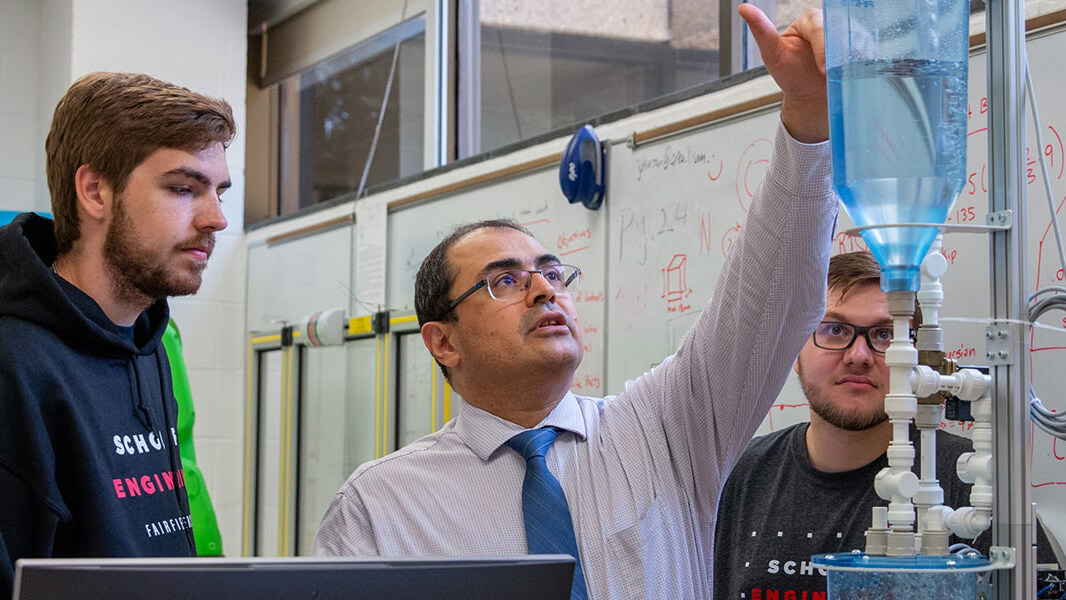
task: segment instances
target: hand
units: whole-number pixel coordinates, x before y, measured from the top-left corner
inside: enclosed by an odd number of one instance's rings
[[[752,4],[744,3],[739,6],[738,11],[747,24],[758,46],[764,63],[783,93],[781,119],[791,135],[798,141],[812,143],[828,140],[828,118],[825,71],[825,54],[822,11],[810,7],[783,32],[779,34],[771,20],[758,8]]]

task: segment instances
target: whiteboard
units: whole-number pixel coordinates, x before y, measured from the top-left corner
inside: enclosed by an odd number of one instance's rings
[[[285,325],[295,324],[314,311],[330,308],[344,308],[349,305],[351,268],[351,227],[334,229],[274,245],[266,244],[252,245],[248,247],[246,327],[248,331],[263,331],[276,330]]]
[[[631,149],[619,145],[611,157],[609,186],[610,228],[608,253],[609,295],[607,329],[611,347],[607,360],[608,391],[617,392],[627,380],[642,374],[673,352],[710,297],[725,257],[742,230],[753,195],[767,168],[779,116],[775,110],[744,120],[716,126],[686,137]]]

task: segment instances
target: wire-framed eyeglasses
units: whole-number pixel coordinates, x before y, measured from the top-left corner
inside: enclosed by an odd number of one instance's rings
[[[851,347],[858,336],[863,334],[869,348],[875,353],[884,354],[892,341],[894,329],[892,325],[878,325],[866,327],[862,327],[843,322],[823,321],[816,328],[812,337],[815,346],[829,350],[845,350]]]
[[[572,294],[578,290],[579,286],[581,271],[578,267],[566,264],[555,264],[532,270],[518,269],[503,269],[491,272],[488,276],[476,283],[456,298],[448,307],[449,312],[465,299],[483,287],[487,289],[492,298],[499,301],[507,301],[515,299],[526,292],[531,284],[533,274],[541,274],[557,294]]]

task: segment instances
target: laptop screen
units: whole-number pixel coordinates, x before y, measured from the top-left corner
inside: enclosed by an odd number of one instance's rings
[[[506,598],[510,600],[534,600],[569,599],[575,559],[567,555],[524,555],[511,557],[435,558],[240,558],[21,559],[16,564],[14,600],[49,600],[68,597],[89,600],[150,598],[154,600],[176,600],[216,598],[227,600],[301,598],[324,600],[372,598],[405,599],[466,600]]]

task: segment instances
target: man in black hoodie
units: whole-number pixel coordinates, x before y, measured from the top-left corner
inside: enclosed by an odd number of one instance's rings
[[[195,548],[175,429],[177,413],[166,355],[160,341],[169,319],[167,296],[195,294],[214,244],[214,233],[226,227],[219,196],[231,185],[224,150],[236,132],[229,104],[140,74],[94,73],[77,80],[57,105],[46,144],[48,178],[54,222],[30,213],[18,216],[0,235],[0,598],[11,594],[14,561],[24,557],[193,556]]]

